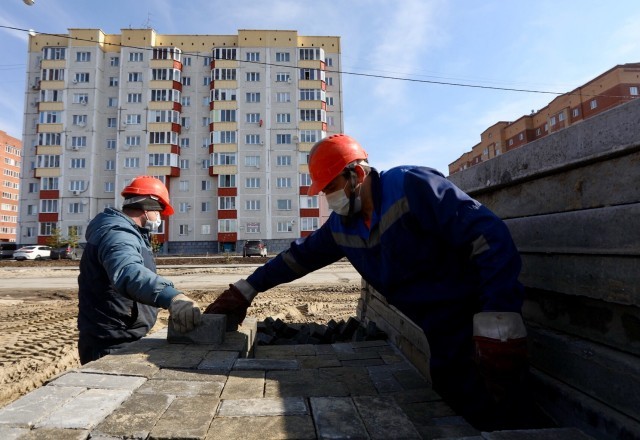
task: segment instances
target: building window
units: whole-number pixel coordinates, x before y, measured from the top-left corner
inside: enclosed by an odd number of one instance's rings
[[[211,233],[211,226],[209,225],[202,225],[201,228],[201,235],[210,235]]]
[[[126,136],[125,139],[125,145],[130,146],[140,146],[141,138],[141,136],[137,135],[139,136]]]
[[[186,76],[183,76],[181,79],[181,84],[185,86],[190,86],[191,84],[191,78]]]
[[[140,158],[136,157],[126,157],[124,163],[124,168],[140,168]]]
[[[278,177],[276,180],[276,187],[279,188],[290,188],[292,183],[291,178],[287,177]]]
[[[128,93],[127,98],[127,102],[132,103],[138,103],[142,102],[142,94],[140,93]]]
[[[40,223],[40,230],[39,235],[42,236],[51,236],[54,229],[56,229],[57,224],[54,222],[48,222],[44,223]]]
[[[203,77],[203,84],[204,86],[208,86],[210,84],[211,80],[210,76],[207,76]]]
[[[574,117],[574,118],[579,116],[579,108],[574,108],[572,111],[572,117]]]
[[[260,80],[260,73],[258,72],[246,72],[246,81],[249,82],[259,82]]]
[[[57,213],[58,211],[58,200],[56,199],[50,199],[48,200],[41,200],[40,203],[40,212],[43,213]]]
[[[186,107],[190,106],[190,97],[188,96],[183,96],[181,99],[181,105],[185,107]]]
[[[260,60],[260,53],[258,52],[247,52],[246,55],[245,60],[249,62],[259,62]]]
[[[556,125],[556,118],[554,115],[550,120],[550,124],[552,127]]]
[[[139,114],[128,114],[126,117],[126,124],[129,125],[137,125],[141,124],[141,115]]]
[[[183,180],[179,181],[179,191],[182,192],[188,192],[189,190],[189,181],[187,180]]]
[[[73,125],[82,126],[86,126],[87,122],[87,115],[73,115],[72,117],[72,121]]]
[[[218,209],[221,210],[235,210],[236,208],[236,198],[234,197],[218,197]]]
[[[76,55],[76,61],[79,62],[89,62],[91,59],[91,53],[89,52],[77,52]]]
[[[180,236],[184,236],[188,235],[189,230],[189,226],[186,224],[181,224],[177,226],[179,230],[178,232]]]
[[[183,57],[183,65],[186,66],[190,66],[192,65],[192,61],[191,57],[185,57],[187,56]]]
[[[258,155],[251,155],[245,157],[245,166],[250,167],[254,167],[259,168],[260,164],[260,156]]]
[[[69,190],[72,191],[84,191],[86,187],[86,182],[82,180],[72,180],[70,181]]]
[[[248,188],[260,188],[260,178],[256,177],[252,177],[250,178],[246,178],[245,181],[245,187]]]
[[[119,83],[119,81],[118,77],[110,77],[109,80],[109,86],[112,87],[117,87]]]
[[[115,56],[110,58],[110,66],[115,67],[119,66],[119,57]]]
[[[236,175],[219,175],[218,178],[218,187],[221,188],[235,188],[236,186]]]
[[[204,191],[210,191],[212,188],[212,181],[210,180],[202,180],[201,183],[201,190]]]
[[[278,199],[277,202],[277,210],[291,210],[291,200],[289,199]]]
[[[259,211],[261,208],[261,204],[260,200],[246,200],[245,203],[245,209],[249,211]]]
[[[113,160],[106,160],[105,163],[105,170],[110,171],[114,170],[115,168],[114,163],[115,165],[115,161]]]
[[[290,221],[278,221],[277,226],[277,232],[292,232],[293,230],[293,223]]]
[[[104,188],[104,192],[108,193],[112,193],[114,192],[115,186],[114,182],[105,182]]]
[[[597,108],[597,101],[598,100],[594,99],[590,101],[590,109],[592,110]]]
[[[291,114],[289,113],[278,113],[276,116],[276,122],[279,123],[291,123]]]
[[[301,231],[313,231],[318,229],[319,227],[319,223],[318,218],[312,217],[302,217],[300,220],[300,227]]]
[[[224,219],[218,221],[218,231],[223,233],[236,232],[237,232],[237,220],[235,219]]]
[[[107,127],[110,128],[116,128],[117,124],[117,118],[113,117],[109,117],[108,119],[107,117]]]
[[[259,103],[260,101],[260,93],[258,92],[247,92],[246,95],[246,102],[251,103]]]
[[[107,139],[106,142],[106,149],[115,149],[116,147],[117,142],[116,139]]]
[[[630,95],[635,96],[636,96],[640,93],[638,93],[638,88],[637,86],[633,86],[629,88],[630,92]]]
[[[290,53],[288,52],[276,52],[276,62],[290,62]]]
[[[68,205],[68,213],[73,214],[83,213],[84,211],[84,206],[82,203],[78,202],[73,202]]]
[[[248,144],[260,144],[260,135],[258,134],[247,134],[245,137],[245,143]]]
[[[237,70],[233,68],[217,68],[213,70],[213,79],[217,81],[222,80],[236,80],[236,78]]]
[[[291,78],[290,73],[286,72],[279,72],[277,73],[276,74],[276,82],[291,82]]]
[[[180,168],[183,169],[189,169],[189,159],[180,159]]]
[[[70,161],[70,168],[75,169],[81,169],[85,168],[86,163],[86,159],[84,158],[72,158]]]
[[[87,137],[85,136],[72,136],[71,140],[72,142],[71,143],[72,147],[86,147],[87,143]]]
[[[292,142],[292,135],[290,134],[277,134],[276,137],[276,144],[291,144]]]
[[[214,166],[227,165],[236,165],[236,153],[214,153]]]
[[[300,174],[300,186],[309,186],[311,185],[311,181],[310,174],[308,173],[304,173]]]
[[[129,54],[129,61],[132,62],[139,62],[143,61],[143,52],[132,52],[130,53]]]
[[[247,113],[246,116],[246,122],[249,123],[259,123],[260,121],[260,113]]]
[[[88,83],[90,78],[90,74],[86,72],[79,72],[74,75],[73,83]]]
[[[43,58],[47,60],[62,60],[66,59],[66,48],[54,47],[48,47],[43,49]]]
[[[183,148],[189,148],[190,144],[190,139],[188,138],[181,138],[180,141],[180,147]]]
[[[316,196],[300,196],[300,208],[303,209],[315,209],[319,207],[318,202],[318,197]]]
[[[290,92],[279,92],[277,93],[276,94],[276,102],[290,102],[291,100],[291,96]]]
[[[118,103],[118,101],[117,97],[109,97],[107,103],[108,107],[117,107]]]
[[[279,155],[278,157],[277,155],[276,165],[279,166],[291,166],[291,156],[289,155]]]

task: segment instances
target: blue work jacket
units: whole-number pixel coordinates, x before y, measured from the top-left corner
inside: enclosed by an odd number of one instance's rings
[[[150,242],[148,229],[137,226],[132,219],[117,209],[107,208],[93,219],[87,227],[86,236],[87,243],[80,263],[78,328],[81,338],[86,337],[104,344],[125,342],[135,340],[147,334],[156,322],[158,307],[168,308],[173,297],[180,293],[169,280],[157,275]]]
[[[436,170],[414,166],[401,166],[379,173],[373,169],[370,174],[374,208],[369,228],[359,215],[351,223],[333,212],[325,223],[306,238],[295,240],[289,248],[250,275],[246,280],[259,292],[295,279],[346,257],[367,282],[425,331],[431,348],[432,366],[444,366],[458,358],[467,356],[471,346],[473,314],[483,311],[520,311],[523,300],[523,289],[518,279],[522,262],[506,226],[495,214],[463,192]]]

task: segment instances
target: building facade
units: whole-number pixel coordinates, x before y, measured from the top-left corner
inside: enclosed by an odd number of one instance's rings
[[[0,242],[14,242],[19,241],[17,233],[19,205],[20,173],[22,162],[22,141],[9,135],[5,131],[0,131],[0,168],[2,171],[2,187],[0,197]]]
[[[237,35],[161,35],[150,29],[122,30],[122,34],[106,34],[97,29],[70,29],[67,35],[38,35],[30,37],[27,97],[25,109],[23,183],[20,222],[23,243],[43,243],[56,227],[64,236],[74,229],[82,238],[90,219],[107,207],[121,207],[120,191],[137,175],[150,175],[160,178],[168,188],[176,214],[165,220],[157,237],[168,253],[238,252],[246,239],[264,239],[272,252],[317,229],[328,216],[320,198],[305,196],[310,183],[307,161],[310,147],[324,136],[343,131],[342,96],[339,37],[298,35],[296,31],[239,30]]]
[[[541,110],[521,117],[513,122],[499,121],[481,134],[481,141],[455,161],[449,165],[449,173],[452,174],[543,137],[596,115],[640,96],[640,62],[615,66],[587,83],[570,92],[557,97]]]

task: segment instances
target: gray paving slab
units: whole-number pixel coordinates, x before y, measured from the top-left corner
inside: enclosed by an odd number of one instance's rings
[[[141,353],[132,353],[128,354],[122,354],[106,356],[95,361],[86,364],[79,369],[83,372],[89,372],[115,374],[121,374],[131,376],[139,376],[149,378],[158,372],[160,367],[148,360],[148,355]]]
[[[317,370],[302,370],[298,371],[272,371],[266,373],[265,397],[292,397],[331,396],[347,396],[350,394],[348,389],[342,381],[329,381],[322,377]]]
[[[149,435],[149,439],[204,439],[219,404],[219,399],[210,395],[197,395],[199,396],[182,397],[176,398],[156,423]]]
[[[341,361],[341,364],[346,367],[353,367],[362,366],[364,367],[385,365],[384,361],[378,357],[374,359],[365,359],[349,360],[345,360]]]
[[[296,360],[299,362],[300,368],[305,369],[312,369],[332,367],[339,367],[342,365],[335,355],[326,355],[304,356],[296,356]]]
[[[228,373],[233,367],[233,365],[238,358],[238,352],[230,351],[219,351],[215,350],[208,353],[201,362],[196,367],[200,370],[208,370],[223,373]]]
[[[209,440],[220,439],[234,439],[253,440],[278,439],[305,440],[316,440],[315,428],[311,416],[264,416],[262,417],[217,417],[213,420],[206,438]]]
[[[248,359],[238,358],[233,366],[233,370],[262,370],[266,371],[277,370],[299,370],[299,363],[294,359]]]
[[[16,440],[27,434],[29,432],[29,428],[22,428],[6,426],[0,425],[0,438],[4,440]]]
[[[164,394],[150,395],[135,393],[129,398],[123,404],[102,421],[92,432],[92,439],[97,435],[105,437],[118,438],[146,439],[157,421],[176,397]]]
[[[0,411],[0,426],[7,425],[15,427],[29,427],[34,425],[42,419],[48,416],[51,411],[62,406],[71,400],[86,389],[82,387],[50,387],[46,386],[37,389],[4,407]]]
[[[265,377],[265,372],[261,371],[234,371],[229,374],[221,396],[222,399],[241,399],[260,398],[264,397]]]
[[[586,440],[593,439],[593,437],[589,436],[580,430],[573,428],[556,428],[554,429],[542,429],[520,430],[505,431],[499,432],[482,433],[482,437],[487,440],[544,440],[551,439],[574,440]]]
[[[353,352],[340,352],[336,353],[336,358],[342,361],[361,360],[377,359],[382,360],[381,356],[377,352],[373,351],[369,351],[357,352],[351,351]]]
[[[337,368],[323,368],[319,370],[319,375],[322,380],[328,382],[338,382],[343,384],[347,390],[349,395],[353,396],[358,395],[377,395],[378,392],[365,367],[339,367]]]
[[[66,429],[38,429],[29,431],[26,435],[20,437],[20,440],[84,440],[89,438],[90,433],[88,430]]]
[[[206,349],[186,350],[187,345],[179,344],[166,344],[168,345],[158,348],[149,350],[147,353],[149,362],[156,365],[161,368],[170,368],[193,369],[197,368],[197,367],[206,355],[208,351]]]
[[[220,374],[214,371],[207,370],[169,369],[160,369],[151,379],[177,380],[194,381],[217,382],[224,384],[228,377],[224,374]]]
[[[254,351],[254,357],[257,359],[291,359],[295,358],[296,354],[296,347],[292,345],[290,346],[257,346]]]
[[[170,343],[197,344],[223,344],[226,331],[226,315],[216,314],[203,314],[201,318],[200,324],[191,331],[184,333],[178,332],[175,328],[171,319],[169,321],[167,336],[167,341]]]
[[[362,419],[372,440],[387,440],[391,438],[412,439],[421,439],[420,435],[409,418],[396,403],[394,399],[389,397],[363,396],[355,396],[353,400]]]
[[[147,379],[142,377],[128,376],[123,376],[108,374],[99,374],[87,372],[70,372],[61,376],[48,384],[51,386],[62,386],[67,387],[71,386],[91,388],[110,389],[117,389],[134,390],[142,385]]]
[[[304,399],[299,397],[287,397],[285,398],[270,398],[250,399],[222,400],[217,415],[223,417],[245,417],[250,416],[254,417],[265,416],[309,415],[309,412]]]
[[[346,397],[342,398],[336,397],[315,397],[310,399],[311,410],[319,439],[369,439],[366,429],[351,398]]]
[[[163,394],[179,396],[213,395],[219,397],[225,383],[220,382],[204,381],[150,379],[136,391],[141,394]]]
[[[88,389],[73,398],[60,407],[55,409],[36,424],[36,428],[57,428],[80,429],[91,429],[99,423],[108,415],[112,412],[127,398],[131,395],[131,390],[113,389]]]

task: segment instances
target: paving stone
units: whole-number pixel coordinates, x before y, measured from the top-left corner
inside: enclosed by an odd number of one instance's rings
[[[223,417],[245,417],[250,416],[254,417],[263,416],[271,416],[308,415],[309,413],[304,399],[300,397],[287,397],[283,398],[269,398],[249,399],[223,400],[220,405],[217,415]]]
[[[315,430],[311,416],[269,416],[267,417],[216,417],[212,423],[206,439],[233,439],[254,440],[277,439],[316,440],[316,435]]]
[[[354,352],[352,343],[333,343],[335,344],[331,344],[331,346],[337,354],[338,353],[352,353]]]
[[[230,351],[216,351],[218,350],[209,352],[197,366],[198,370],[208,370],[227,374],[233,367],[233,365],[238,358],[238,353]]]
[[[346,367],[368,366],[372,366],[385,365],[383,360],[379,357],[375,359],[369,359],[349,360],[345,360],[341,361],[341,364]]]
[[[365,351],[361,352],[340,352],[336,353],[336,358],[342,361],[351,360],[358,360],[381,359],[380,355],[374,351]]]
[[[224,385],[222,382],[201,381],[183,380],[163,380],[149,379],[144,385],[139,388],[137,392],[141,394],[164,394],[178,396],[212,395],[219,397]]]
[[[227,318],[224,314],[202,314],[200,324],[191,331],[184,333],[178,332],[175,328],[171,319],[169,319],[167,337],[167,342],[171,343],[194,344],[223,344],[225,335]]]
[[[393,373],[393,375],[405,390],[413,389],[417,389],[424,388],[429,386],[429,384],[423,376],[415,370],[401,370]]]
[[[442,401],[442,397],[434,391],[429,387],[427,388],[421,388],[417,389],[405,390],[398,392],[391,393],[388,395],[393,396],[397,403],[401,405],[405,403],[431,402],[436,401]]]
[[[323,439],[369,439],[366,429],[351,398],[327,397],[312,397],[310,401],[311,410],[318,434],[318,438]]]
[[[295,354],[295,356],[312,356],[317,354],[317,349],[315,349],[319,346],[312,344],[301,344],[299,345],[295,345],[293,346]]]
[[[176,345],[168,345],[165,347],[151,350],[147,352],[149,362],[154,364],[161,368],[170,368],[195,369],[202,360],[206,354],[206,351],[199,349],[195,351],[185,349],[186,346]]]
[[[226,332],[223,344],[215,346],[215,350],[226,351],[231,351],[239,353],[239,356],[245,358],[253,353],[253,347],[250,342],[248,335],[238,331],[234,332]]]
[[[432,426],[415,425],[415,427],[421,435],[423,439],[454,440],[485,440],[478,431],[469,425],[454,425]]]
[[[332,367],[340,367],[341,365],[340,361],[338,360],[336,356],[332,354],[332,355],[303,356],[296,356],[296,360],[298,361],[301,368],[306,369],[312,369]]]
[[[52,387],[46,386],[37,389],[4,407],[0,411],[0,426],[4,426],[23,427],[27,428],[34,425],[43,418],[48,416],[50,412],[62,406],[81,393],[85,391],[85,388],[79,387]]]
[[[199,370],[181,369],[161,369],[151,378],[155,380],[176,380],[193,381],[216,382],[224,384],[227,379],[226,375],[220,374],[215,374],[215,372],[209,370],[205,370],[197,369]]]
[[[91,388],[110,389],[117,389],[134,390],[142,385],[147,379],[142,377],[126,376],[119,376],[108,374],[102,374],[79,372],[71,372],[61,376],[48,384],[52,386],[63,386],[67,387],[71,386]]]
[[[89,372],[113,374],[120,374],[130,376],[139,376],[148,378],[156,374],[160,367],[148,360],[148,355],[139,353],[134,353],[130,354],[110,355],[86,364],[80,368],[80,371],[87,373]]]
[[[455,415],[449,415],[451,416],[436,417],[432,418],[432,423],[435,425],[448,425],[459,426],[468,425],[468,423],[463,417]]]
[[[456,414],[447,404],[442,401],[436,401],[434,402],[424,402],[400,404],[399,405],[405,413],[414,424],[432,425],[439,422],[435,422],[432,420],[444,417],[456,416]]]
[[[295,350],[295,346],[257,346],[255,349],[255,355],[254,353],[256,359],[290,359],[295,358],[296,353]]]
[[[88,430],[66,429],[34,429],[27,432],[25,436],[19,437],[20,440],[49,440],[53,439],[58,440],[84,440],[88,438],[90,433]],[[5,437],[1,438],[5,440]]]
[[[135,393],[96,427],[92,433],[92,440],[96,435],[109,436],[116,438],[146,439],[156,422],[169,406],[176,397],[162,394],[150,395]]]
[[[361,395],[377,395],[378,391],[371,380],[367,370],[363,367],[339,367],[337,368],[324,368],[319,371],[319,376],[321,380],[328,382],[340,382],[345,386],[350,396]]]
[[[315,345],[314,348],[315,346],[316,355],[335,355],[336,353],[333,346],[330,344],[321,344],[319,345]]]
[[[481,434],[485,440],[545,440],[550,439],[575,440],[588,440],[594,438],[575,428],[556,428],[552,429],[539,429],[523,430],[501,431],[486,433]]]
[[[342,381],[329,381],[322,377],[317,370],[301,370],[299,371],[275,371],[267,372],[266,376],[265,397],[297,397],[326,396],[333,396],[337,397],[349,395],[349,390]]]
[[[239,399],[260,398],[264,397],[265,379],[265,372],[261,371],[234,371],[229,374],[221,396],[222,399]]]
[[[355,396],[353,400],[371,438],[374,439],[386,440],[391,438],[414,439],[421,439],[420,435],[407,416],[392,398],[365,396]]]
[[[267,371],[274,370],[299,370],[299,363],[294,359],[283,360],[277,359],[246,359],[238,358],[234,364],[233,369],[236,370],[263,370]]]
[[[113,389],[89,389],[77,395],[77,396],[60,407],[56,408],[36,424],[36,428],[59,428],[82,429],[90,429],[99,423],[116,408],[127,398],[131,395],[131,390]]]
[[[181,397],[176,398],[156,423],[149,435],[149,439],[204,439],[219,404],[219,399],[209,395],[197,395],[199,396]]]
[[[27,434],[29,432],[29,428],[22,428],[6,426],[0,425],[0,438],[4,440],[16,440]]]

